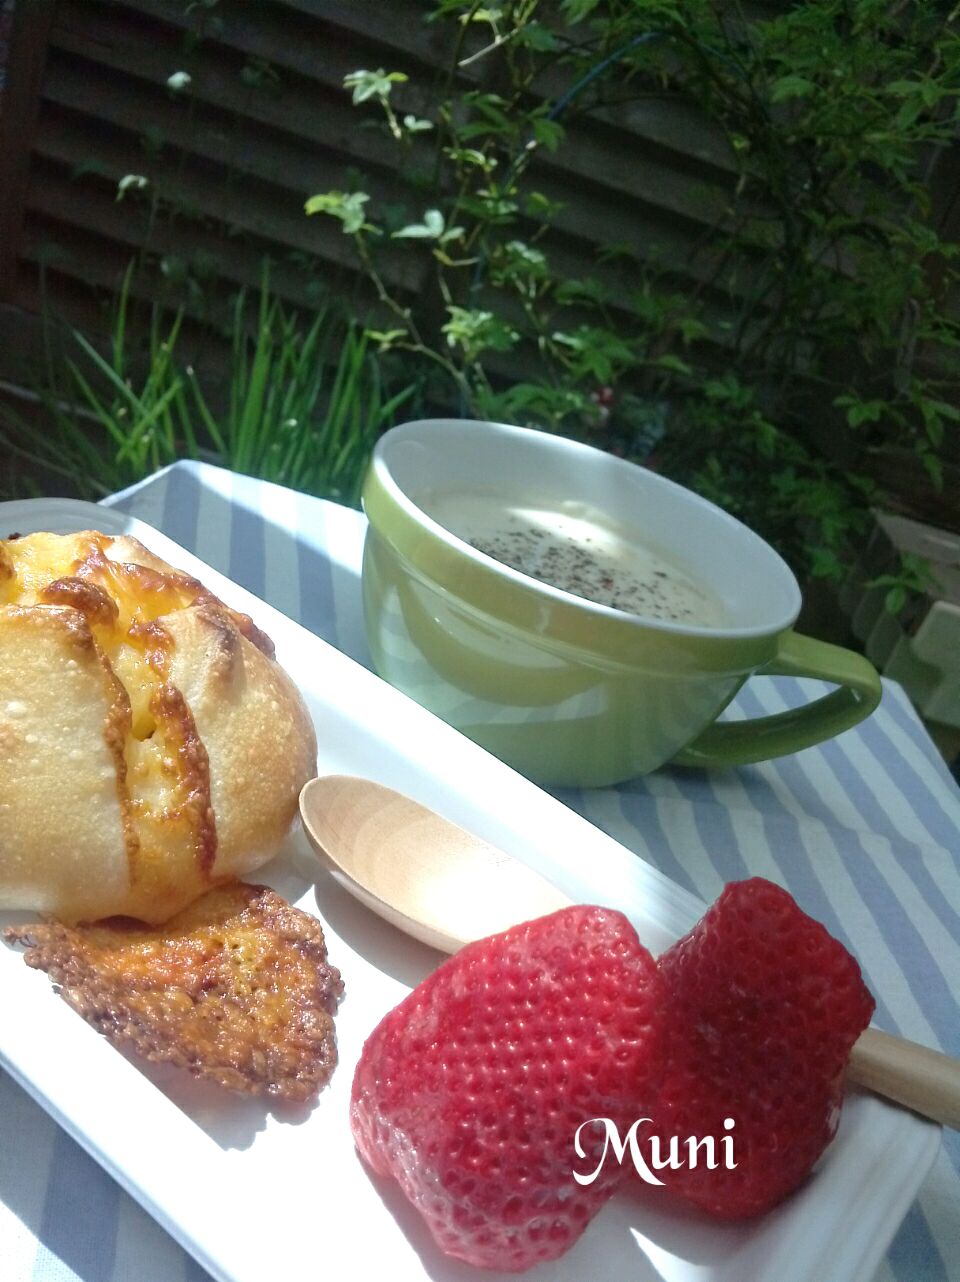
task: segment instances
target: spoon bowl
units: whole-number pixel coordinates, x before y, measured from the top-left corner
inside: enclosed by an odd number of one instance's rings
[[[307,837],[335,879],[383,919],[430,946],[451,954],[468,942],[569,905],[572,901],[530,868],[402,794],[371,781],[345,776],[325,776],[306,783],[299,804]]]

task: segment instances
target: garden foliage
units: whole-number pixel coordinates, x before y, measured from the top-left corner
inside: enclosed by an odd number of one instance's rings
[[[462,413],[549,426],[651,463],[735,512],[778,544],[800,572],[840,577],[846,553],[878,496],[871,463],[882,454],[919,461],[931,484],[942,485],[941,447],[960,419],[957,321],[945,304],[957,276],[957,245],[940,239],[930,205],[928,177],[957,130],[960,50],[955,11],[940,3],[905,5],[882,0],[816,0],[749,10],[727,0],[503,0],[497,6],[438,0],[429,18],[447,33],[450,65],[433,86],[415,82],[402,68],[355,71],[344,83],[365,126],[380,128],[395,144],[405,203],[378,206],[362,179],[308,198],[306,213],[338,219],[379,302],[367,331],[382,352],[398,352],[428,373],[429,400]],[[726,146],[730,176],[722,209],[691,252],[698,271],[681,276],[642,240],[603,247],[595,271],[570,279],[554,263],[556,205],[537,188],[541,153],[559,150],[584,119],[651,97],[691,106]],[[400,251],[417,260],[423,288],[412,298],[388,286],[381,263]]]

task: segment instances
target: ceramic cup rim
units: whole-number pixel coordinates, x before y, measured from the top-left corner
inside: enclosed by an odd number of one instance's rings
[[[737,641],[771,637],[792,627],[803,603],[799,584],[789,565],[769,543],[742,521],[693,491],[653,471],[594,447],[544,430],[476,419],[433,418],[409,421],[390,428],[378,440],[372,452],[368,482],[372,477],[399,510],[430,536],[487,573],[495,575],[544,600],[611,624],[697,640]],[[652,618],[588,600],[545,583],[487,555],[437,522],[402,488],[391,468],[389,453],[403,442],[421,439],[424,430],[448,429],[486,433],[506,439],[539,438],[537,445],[567,453],[572,461],[581,465],[615,467],[643,473],[646,483],[661,489],[679,503],[691,504],[765,560],[771,571],[779,574],[790,604],[767,622],[737,626],[706,626]],[[449,449],[455,448],[451,432]]]

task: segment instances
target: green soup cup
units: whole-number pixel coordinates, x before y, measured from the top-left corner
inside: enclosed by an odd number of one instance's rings
[[[796,579],[782,558],[752,530],[696,494],[644,468],[545,432],[486,422],[442,419],[406,423],[387,432],[376,446],[362,495],[369,523],[363,561],[363,595],[368,640],[375,665],[382,677],[532,779],[557,786],[604,786],[653,770],[665,762],[705,766],[740,765],[787,754],[837,735],[869,715],[882,697],[879,675],[863,656],[791,631],[802,601]],[[491,515],[533,509],[601,520],[630,545],[654,551],[719,601],[719,622],[703,625],[645,617],[586,600],[539,581],[488,556],[444,526],[462,496]],[[717,723],[716,719],[746,679],[756,672],[821,678],[839,687],[803,706],[771,716]]]

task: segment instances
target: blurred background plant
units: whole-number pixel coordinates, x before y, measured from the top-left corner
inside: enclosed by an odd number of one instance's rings
[[[0,398],[0,423],[19,493],[39,474],[89,495],[110,491],[177,457],[198,457],[351,502],[375,436],[395,419],[433,412],[490,416],[560,430],[666,472],[740,516],[779,546],[802,578],[841,579],[869,529],[871,504],[899,504],[922,484],[960,529],[960,511],[943,484],[944,459],[958,461],[958,245],[939,227],[944,203],[931,200],[940,159],[956,143],[960,70],[957,7],[876,0],[817,0],[747,9],[736,0],[422,0],[418,30],[388,32],[364,10],[335,17],[395,64],[316,63],[324,16],[279,0],[255,9],[233,0],[153,0],[150,5],[59,3],[34,196],[50,235],[30,248],[42,279],[116,282],[116,244],[135,255],[103,326],[76,323],[46,346],[46,361],[29,386],[35,406]],[[889,608],[902,608],[927,583],[920,566],[902,564],[883,585]],[[631,142],[643,139],[635,174],[611,175],[619,212],[594,197],[607,156],[629,171]],[[658,217],[644,217],[644,191],[660,175],[673,185],[668,199],[646,192]],[[299,186],[309,219],[281,204]],[[663,211],[676,208],[681,225],[672,241]]]
[[[380,322],[367,330],[382,351],[402,352],[425,372],[429,399],[461,413],[550,426],[660,468],[745,519],[779,546],[801,576],[843,577],[851,545],[869,525],[869,506],[882,498],[883,459],[916,458],[935,487],[942,485],[941,449],[960,419],[957,319],[946,308],[957,278],[957,244],[941,240],[931,220],[926,178],[934,156],[956,136],[960,66],[956,8],[892,5],[885,0],[809,0],[758,16],[727,0],[565,0],[560,6],[525,0],[489,5],[440,0],[430,18],[446,31],[450,68],[428,95],[401,70],[355,71],[343,81],[366,125],[377,128],[396,145],[409,189],[405,204],[378,205],[359,174],[352,186],[311,195],[305,212],[338,219],[378,297]],[[692,103],[723,131],[736,178],[697,247],[700,286],[682,283],[639,243],[608,245],[591,273],[571,278],[553,258],[551,226],[559,207],[536,188],[537,151],[562,149],[569,122],[602,106],[645,97]],[[419,261],[429,286],[412,302],[386,284],[381,261],[402,251]],[[483,60],[488,89],[461,90],[456,71]],[[542,83],[563,70],[566,91],[543,100]],[[465,57],[466,35],[479,26],[487,38]],[[904,566],[903,590],[914,590],[917,571]],[[625,263],[638,284],[623,286],[617,276]],[[718,290],[732,306],[715,307]]]
[[[192,364],[180,360],[177,345],[184,317],[182,309],[170,316],[154,304],[145,334],[134,338],[129,324],[131,263],[117,299],[107,356],[77,330],[70,331],[66,351],[56,358],[50,343],[46,382],[37,390],[49,429],[38,435],[13,409],[6,407],[0,441],[14,457],[71,485],[83,497],[95,500],[121,489],[180,458],[203,459],[263,479],[358,506],[360,485],[373,443],[416,389],[412,384],[392,396],[385,391],[379,362],[371,357],[369,336],[355,320],[321,309],[308,324],[271,295],[266,268],[258,299],[241,290],[233,299],[226,324],[231,339],[226,383],[209,392]]]

